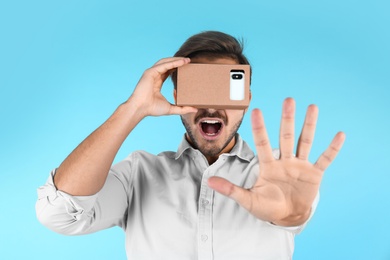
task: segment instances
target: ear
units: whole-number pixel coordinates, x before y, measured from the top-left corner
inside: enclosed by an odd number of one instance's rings
[[[177,91],[178,90],[174,89],[173,94],[175,102],[176,105],[177,102]]]

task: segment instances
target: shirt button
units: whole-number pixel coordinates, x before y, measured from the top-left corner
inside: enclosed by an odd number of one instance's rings
[[[207,241],[208,237],[207,235],[202,235],[201,238],[202,241],[205,242]]]
[[[202,205],[205,206],[209,204],[209,201],[205,199],[202,200]]]

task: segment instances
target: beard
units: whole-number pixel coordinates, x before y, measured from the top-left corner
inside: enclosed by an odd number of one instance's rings
[[[242,118],[232,127],[228,136],[221,146],[216,143],[220,140],[203,140],[206,144],[201,144],[196,138],[194,133],[191,128],[191,125],[181,116],[182,122],[186,130],[187,136],[186,134],[187,139],[194,148],[199,150],[204,156],[209,157],[218,157],[221,153],[236,135],[237,132],[242,122],[245,112],[243,112]],[[213,117],[222,119],[225,124],[224,128],[227,128],[228,124],[228,120],[224,114],[220,114],[218,111],[212,114],[205,112],[200,114],[195,117],[194,123],[196,126],[198,122],[201,118],[208,117]]]

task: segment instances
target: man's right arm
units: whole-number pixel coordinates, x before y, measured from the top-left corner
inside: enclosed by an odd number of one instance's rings
[[[120,105],[110,118],[83,141],[63,162],[58,168],[54,177],[54,183],[57,189],[76,196],[83,196],[96,194],[103,186],[107,177],[108,172],[119,149],[126,138],[138,123],[146,116],[156,116],[174,114],[183,114],[197,111],[190,107],[178,107],[171,104],[163,97],[160,91],[163,83],[169,75],[170,71],[185,64],[189,63],[189,59],[185,58],[168,58],[161,60],[145,72],[136,87],[134,92],[126,102]]]
[[[140,108],[135,104],[129,100],[118,107],[111,117],[85,139],[62,163],[57,170],[54,176],[54,183],[57,189],[75,196],[86,196],[96,194],[104,185],[106,178],[115,156],[124,140],[136,125],[142,120],[143,116],[140,112]]]
[[[46,226],[60,233],[67,234],[79,234],[97,231],[97,230],[115,225],[121,225],[127,206],[127,196],[125,188],[129,173],[127,168],[110,168],[121,145],[137,124],[146,116],[155,116],[192,113],[198,111],[193,107],[180,107],[170,104],[161,94],[161,86],[173,69],[187,64],[190,60],[186,58],[167,58],[161,60],[144,72],[133,93],[127,101],[120,105],[112,115],[97,129],[92,133],[80,144],[76,148],[51,175],[48,182],[38,190],[38,201],[36,207],[38,219]]]

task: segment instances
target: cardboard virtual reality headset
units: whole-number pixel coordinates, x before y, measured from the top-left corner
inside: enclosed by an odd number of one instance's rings
[[[236,65],[218,64],[191,64],[191,63],[178,68],[177,73],[177,92],[176,105],[181,106],[190,106],[200,108],[229,109],[245,109],[249,106],[250,98],[250,66],[240,64]]]

